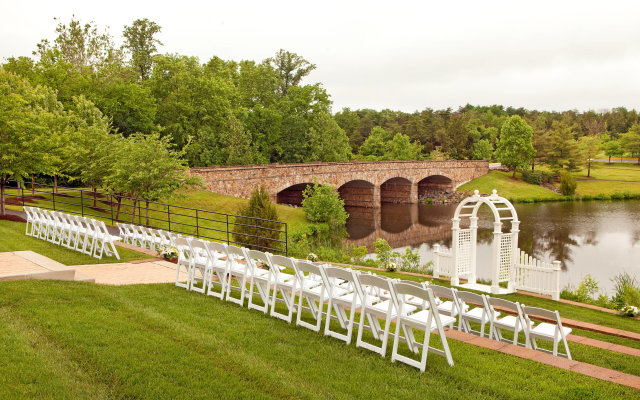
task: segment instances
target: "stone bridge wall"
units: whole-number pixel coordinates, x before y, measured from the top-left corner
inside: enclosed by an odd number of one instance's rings
[[[320,183],[326,183],[340,189],[344,196],[353,198],[351,205],[373,207],[378,207],[381,201],[401,203],[414,203],[418,201],[419,192],[430,185],[428,177],[441,176],[450,179],[450,189],[490,172],[488,161],[399,161],[279,164],[242,166],[191,168],[191,175],[200,176],[210,191],[238,197],[249,198],[255,187],[264,184],[274,200],[278,199],[278,194],[295,185],[313,182],[314,178]],[[299,198],[294,194],[282,196],[282,198]],[[442,179],[435,179],[436,183],[442,188]]]

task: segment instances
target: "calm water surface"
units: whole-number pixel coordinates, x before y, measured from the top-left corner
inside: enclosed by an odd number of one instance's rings
[[[575,288],[586,275],[590,274],[599,282],[603,292],[611,295],[612,286],[610,279],[619,272],[626,271],[640,278],[640,201],[632,201],[547,203],[539,204],[515,204],[520,222],[519,248],[544,261],[558,260],[562,263],[561,286],[571,285]],[[373,243],[378,236],[384,238],[396,249],[402,251],[408,246],[419,252],[423,264],[433,259],[432,245],[437,243],[451,247],[451,221],[456,205],[439,206],[411,205],[384,205],[381,209],[373,210],[358,208],[346,209],[351,214],[346,227],[350,235],[348,242],[357,246],[366,245],[371,251]],[[478,274],[480,278],[490,278],[489,268],[493,218],[488,208],[484,205],[480,213],[478,237]],[[510,228],[507,223],[503,229],[506,233]]]

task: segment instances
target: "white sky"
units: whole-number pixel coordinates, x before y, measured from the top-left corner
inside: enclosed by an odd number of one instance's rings
[[[467,103],[484,105],[499,104],[547,110],[601,109],[619,106],[640,109],[640,1],[383,1],[222,1],[199,2],[190,0],[174,1],[24,1],[4,2],[0,9],[0,59],[23,55],[30,56],[41,38],[55,38],[55,16],[68,23],[72,14],[84,22],[95,21],[101,29],[109,25],[111,34],[120,42],[123,27],[138,18],[149,18],[163,27],[159,39],[165,44],[159,51],[198,56],[203,63],[215,55],[224,59],[249,59],[259,61],[271,56],[281,48],[297,53],[318,66],[306,82],[322,82],[334,101],[334,112],[344,107],[400,110],[410,112],[427,108],[456,108]]]

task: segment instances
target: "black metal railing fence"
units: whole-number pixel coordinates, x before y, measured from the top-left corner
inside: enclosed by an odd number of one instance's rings
[[[250,217],[144,200],[112,193],[37,183],[33,186],[28,181],[22,186],[13,180],[4,192],[8,205],[35,206],[46,209],[101,219],[113,226],[118,222],[131,223],[205,239],[288,255],[287,222]]]

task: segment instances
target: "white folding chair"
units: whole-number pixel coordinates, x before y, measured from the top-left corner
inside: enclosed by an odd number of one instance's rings
[[[40,212],[42,220],[42,224],[39,235],[39,238],[43,240],[48,240],[50,230],[53,223],[52,219],[50,218],[49,211],[47,210],[41,209]]]
[[[133,234],[132,241],[132,245],[144,248],[145,248],[149,247],[147,246],[146,235],[140,226],[133,224],[129,224],[130,229],[131,229]]]
[[[257,250],[252,250],[246,249],[247,261],[250,271],[249,294],[248,309],[255,309],[267,313],[269,307],[271,294],[271,285],[273,281],[273,267],[268,253]],[[254,287],[263,304],[263,305],[254,304]]]
[[[182,237],[174,237],[174,241],[175,245],[178,255],[178,259],[176,267],[176,277],[175,286],[182,287],[188,290],[191,282],[191,267],[190,269],[192,255],[190,246],[187,239]],[[184,269],[187,274],[187,280],[185,283],[180,282],[180,272]]]
[[[227,250],[230,260],[230,266],[226,286],[226,300],[244,306],[244,299],[246,292],[246,287],[247,279],[250,278],[250,268],[245,251],[244,249],[233,245],[228,245]],[[231,289],[235,289],[240,291],[240,297],[238,298],[231,296]],[[233,280],[234,276],[238,286],[233,286]]]
[[[23,209],[27,217],[25,232],[25,234],[29,236],[33,236],[34,224],[35,226],[34,215],[32,211],[31,212],[31,207],[27,206],[23,206]],[[31,232],[29,229],[30,224],[31,226]]]
[[[96,243],[96,237],[97,233],[91,219],[86,217],[80,217],[80,220],[83,226],[84,230],[83,245],[80,251],[85,254],[89,255],[93,254]]]
[[[396,322],[396,329],[391,360],[393,361],[397,360],[420,369],[424,373],[426,366],[427,356],[429,352],[444,356],[450,366],[453,366],[453,362],[443,326],[447,325],[451,325],[455,322],[455,318],[447,315],[443,315],[437,311],[437,303],[432,289],[428,288],[424,289],[411,284],[401,283],[394,283],[395,288],[395,292],[400,302],[400,312]],[[429,304],[429,309],[418,309],[418,311],[411,313],[405,313],[403,308],[407,305],[402,299],[408,296],[424,299]],[[409,349],[415,353],[420,353],[420,346],[422,349],[422,353],[419,361],[398,353],[398,347],[401,336],[400,335],[401,331],[404,332],[405,339],[410,343]],[[437,349],[430,345],[430,336],[433,331],[438,331],[438,336],[441,342],[442,349]],[[414,328],[425,332],[425,336],[422,344],[416,341],[413,331]]]
[[[198,239],[193,239],[187,242],[189,243],[191,254],[189,269],[189,289],[196,292],[205,293],[208,286],[207,283],[207,277],[211,274],[209,273],[210,263],[210,256],[209,251],[205,243]],[[198,280],[202,282],[202,286],[201,288],[196,285]]]
[[[219,298],[223,301],[226,290],[227,277],[230,272],[230,267],[231,259],[228,254],[226,244],[214,242],[205,242],[205,246],[207,247],[211,260],[209,271],[206,281],[207,281],[207,290],[206,294]],[[220,291],[219,292],[213,289],[216,286],[220,286]]]
[[[302,326],[318,333],[321,328],[323,309],[324,303],[328,295],[327,289],[328,283],[322,266],[313,264],[302,260],[296,260],[297,285],[299,288],[299,295],[297,311],[296,325]],[[302,320],[302,309],[309,311],[315,321],[315,325]],[[306,300],[307,306],[303,308],[303,304]]]
[[[101,259],[103,253],[109,256],[115,256],[118,260],[120,259],[115,245],[115,241],[118,241],[122,238],[110,234],[104,222],[92,219],[90,221],[95,232],[94,242],[95,240],[93,255],[96,258]]]
[[[47,239],[50,242],[54,244],[59,244],[62,233],[62,221],[59,216],[59,213],[55,211],[50,211],[49,215],[51,222],[51,226],[49,231],[49,235]]]
[[[33,217],[32,229],[30,233],[30,236],[38,238],[40,234],[41,227],[45,225],[44,224],[43,218],[41,210],[37,207],[29,207]]]
[[[459,312],[459,302],[456,295],[457,290],[453,288],[449,288],[437,285],[427,285],[427,287],[431,289],[436,299],[437,308],[440,313],[446,315],[450,316],[454,318],[454,321]],[[453,323],[448,327],[453,328]]]
[[[169,232],[160,229],[156,231],[160,239],[160,246],[171,246],[171,240]]]
[[[490,313],[488,304],[485,295],[464,291],[457,291],[456,293],[459,303],[459,311],[460,309],[458,330],[468,333],[478,334],[483,338],[485,334],[485,327],[488,321],[490,323]],[[479,323],[481,327],[479,331],[472,330],[470,322]],[[489,338],[491,335],[491,329],[489,332]],[[496,312],[499,317],[500,314]]]
[[[392,280],[388,278],[367,274],[356,274],[356,280],[363,295],[363,299],[362,306],[360,310],[360,319],[356,347],[362,347],[380,354],[384,357],[386,353],[391,321],[397,318],[400,309],[398,300],[394,290]],[[376,340],[381,341],[381,345],[377,346],[363,340],[363,331],[368,328]],[[409,304],[405,304],[404,313],[413,312],[417,307]],[[385,321],[384,329],[380,327],[379,318],[383,318]],[[369,323],[368,327],[365,324],[365,315]]]
[[[295,296],[298,291],[297,269],[294,258],[285,257],[280,255],[270,255],[271,264],[273,267],[273,291],[271,303],[271,310],[270,315],[284,320],[290,323],[292,322],[293,313],[295,310]],[[286,306],[288,313],[284,314],[277,311],[276,302],[282,303]],[[293,275],[282,272],[283,269],[290,269],[294,271]],[[282,297],[277,297],[279,292]]]
[[[327,317],[325,321],[325,327],[324,334],[344,341],[348,344],[350,344],[352,336],[356,310],[362,305],[363,294],[359,291],[360,287],[356,282],[356,272],[340,267],[326,266],[324,269],[329,286],[329,300],[327,308]],[[335,311],[337,320],[342,328],[347,330],[346,334],[331,329],[331,322],[333,311]],[[350,310],[347,315],[347,308]]]
[[[522,309],[525,321],[525,328],[528,332],[528,336],[531,342],[533,349],[548,352],[547,350],[538,348],[536,339],[544,340],[553,342],[553,349],[551,352],[554,356],[558,355],[563,356],[571,360],[571,356],[566,337],[572,330],[571,328],[563,327],[560,316],[558,311],[552,311],[540,308],[527,306],[522,305]],[[536,316],[548,319],[556,323],[541,322],[534,327],[529,316]],[[558,343],[562,340],[566,354],[558,353]]]
[[[72,248],[71,243],[75,228],[75,224],[73,219],[71,215],[67,214],[60,214],[63,224],[62,236],[59,244],[67,248]]]

